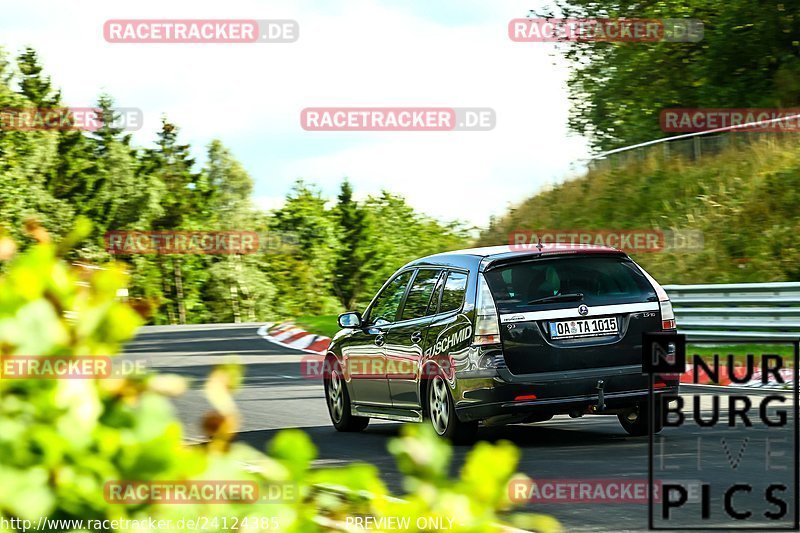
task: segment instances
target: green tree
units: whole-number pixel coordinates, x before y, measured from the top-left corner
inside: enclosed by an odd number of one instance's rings
[[[456,222],[445,224],[415,211],[402,196],[383,191],[380,195],[368,198],[363,206],[370,214],[376,238],[371,241],[371,255],[363,268],[367,273],[364,294],[365,299],[360,304],[365,305],[390,275],[407,262],[427,255],[467,247],[470,241],[463,226]]]
[[[198,189],[206,198],[204,204],[206,211],[202,216],[212,218],[223,224],[229,224],[233,228],[247,219],[251,212],[252,208],[250,197],[253,189],[253,180],[247,172],[224,145],[218,140],[213,140],[208,146],[206,163],[203,171],[200,176]]]
[[[61,91],[53,89],[50,77],[43,74],[43,67],[40,63],[37,52],[28,46],[17,58],[17,64],[21,75],[19,82],[20,93],[36,107],[49,108],[58,106],[61,102]]]
[[[339,250],[335,263],[333,289],[336,296],[344,309],[353,309],[358,299],[362,295],[368,273],[365,267],[374,257],[373,243],[375,236],[371,231],[368,211],[358,204],[353,198],[353,190],[348,180],[343,180],[337,202],[333,215],[339,234]]]
[[[235,254],[209,257],[209,277],[203,289],[203,300],[207,308],[209,321],[228,322],[254,321],[268,318],[273,310],[274,286],[266,271],[266,262],[260,254]],[[198,189],[204,197],[205,211],[202,215],[214,229],[243,231],[257,233],[268,226],[262,215],[254,210],[250,198],[253,187],[253,179],[220,141],[214,140],[209,144],[207,161],[201,175]]]
[[[190,145],[178,143],[179,128],[162,117],[162,126],[156,142],[156,148],[146,150],[143,159],[143,172],[153,175],[165,186],[160,202],[164,212],[152,222],[153,229],[175,229],[191,223],[200,203],[197,188],[200,176],[193,169],[195,162],[190,153]]]
[[[162,189],[159,200],[161,212],[151,223],[152,230],[185,230],[192,229],[198,212],[202,212],[202,196],[198,190],[199,175],[193,171],[194,159],[190,156],[190,145],[178,143],[178,128],[163,117],[155,148],[145,151],[142,169],[144,173],[157,180]],[[162,293],[169,323],[187,323],[187,308],[192,307],[201,302],[198,297],[204,275],[204,258],[174,255],[169,257],[159,256],[157,260],[162,284]],[[198,275],[187,280],[186,272],[196,270]]]
[[[87,199],[86,215],[94,221],[97,228],[96,235],[101,236],[108,230],[130,229],[135,228],[143,229],[149,227],[152,220],[163,214],[163,209],[159,205],[162,188],[153,184],[157,177],[139,170],[140,163],[137,151],[131,144],[131,136],[116,122],[120,115],[115,111],[113,100],[110,95],[104,94],[98,100],[97,107],[102,118],[99,128],[92,133],[94,153],[93,160],[96,166],[97,179],[91,197]]]
[[[338,245],[333,218],[326,209],[326,201],[317,188],[298,179],[289,193],[283,206],[273,212],[270,230],[279,234],[292,234],[296,241],[295,246],[267,255],[269,267],[275,281],[277,292],[276,301],[280,303],[280,314],[295,316],[302,314],[323,314],[334,312],[337,308],[332,292],[333,270],[338,250]]]
[[[24,247],[28,244],[21,230],[24,219],[35,218],[53,234],[61,235],[71,227],[75,209],[68,200],[54,196],[50,180],[58,164],[58,133],[53,131],[22,131],[4,116],[0,136],[0,221],[5,230],[19,239]],[[0,108],[22,109],[58,103],[60,97],[51,87],[49,78],[43,75],[35,52],[29,49],[18,58],[16,71],[4,50],[0,50]]]
[[[555,11],[535,11],[536,16],[551,15],[570,17],[678,19],[699,18],[705,25],[704,38],[698,42],[574,42],[566,45],[565,53],[571,64],[569,84],[571,107],[570,128],[587,136],[598,151],[666,136],[659,124],[660,112],[665,108],[770,107],[789,107],[800,105],[800,19],[795,6],[782,0],[643,0],[614,0],[610,2],[591,0],[555,0]]]

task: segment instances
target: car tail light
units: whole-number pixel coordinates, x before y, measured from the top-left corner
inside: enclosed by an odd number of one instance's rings
[[[670,330],[676,328],[676,323],[671,303],[668,299],[660,302],[661,313],[662,319],[662,330]]]
[[[667,330],[676,329],[676,322],[674,312],[668,295],[661,285],[652,278],[644,269],[639,266],[639,268],[643,274],[653,287],[659,300],[662,324],[662,330]]]
[[[536,400],[537,396],[534,394],[529,394],[525,395],[519,395],[515,397],[515,401],[525,401]]]
[[[655,284],[656,290],[659,300],[662,324],[662,330],[676,329],[676,322],[672,305],[667,294],[662,287],[650,278],[651,282]]]
[[[496,344],[500,342],[500,336],[497,310],[490,290],[483,275],[479,273],[477,298],[476,307],[476,323],[473,344],[478,345]]]

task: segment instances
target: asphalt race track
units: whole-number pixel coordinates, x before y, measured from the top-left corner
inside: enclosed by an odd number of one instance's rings
[[[244,420],[240,439],[261,450],[278,429],[293,427],[304,428],[318,446],[320,466],[335,466],[354,461],[366,461],[378,465],[392,491],[402,495],[399,476],[386,449],[388,439],[397,434],[400,424],[374,421],[363,434],[339,434],[330,426],[321,383],[302,378],[299,363],[307,354],[271,344],[256,334],[260,324],[223,324],[174,327],[161,326],[145,327],[125,349],[125,358],[143,360],[148,367],[193,378],[192,388],[175,403],[191,442],[200,439],[198,420],[209,407],[202,394],[202,381],[214,365],[236,359],[246,367],[246,377],[237,399]],[[661,503],[655,503],[656,526],[669,529],[680,526],[706,526],[763,528],[791,526],[797,509],[795,484],[794,445],[794,412],[790,405],[774,405],[765,411],[775,420],[774,406],[788,411],[788,423],[782,427],[767,427],[758,416],[758,405],[767,395],[750,391],[752,427],[720,425],[703,429],[692,423],[668,429],[654,438],[656,478],[710,483],[709,520],[701,521],[701,506],[690,493],[689,502],[674,513],[670,522],[660,521]],[[574,420],[562,416],[545,423],[481,429],[480,438],[492,441],[507,438],[523,451],[518,470],[537,480],[560,480],[561,487],[580,480],[609,480],[618,488],[628,483],[646,483],[648,475],[648,437],[627,437],[614,416],[589,416]],[[647,528],[648,504],[641,502],[621,502],[609,492],[605,497],[568,497],[564,503],[529,503],[525,508],[554,515],[571,531],[592,530],[643,530]],[[748,521],[734,522],[724,512],[724,491],[737,482],[752,484],[752,493],[736,492],[730,499],[738,511],[752,511]],[[769,521],[763,513],[779,511],[779,506],[765,499],[765,486],[778,479],[786,485],[785,491],[772,493],[786,501],[786,514],[782,520]],[[453,473],[457,473],[470,447],[455,447]],[[727,396],[722,396],[722,420],[727,421]],[[704,415],[712,400],[705,396],[702,403]]]

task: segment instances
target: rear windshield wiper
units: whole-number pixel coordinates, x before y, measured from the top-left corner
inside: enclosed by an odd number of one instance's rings
[[[581,301],[584,297],[584,293],[567,293],[565,294],[560,294],[534,299],[527,302],[528,305],[556,301]]]

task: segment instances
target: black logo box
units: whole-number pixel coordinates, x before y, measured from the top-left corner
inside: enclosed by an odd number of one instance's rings
[[[648,395],[650,412],[650,420],[648,454],[648,529],[654,531],[798,531],[800,527],[800,503],[797,498],[800,493],[800,428],[800,385],[798,364],[800,360],[800,340],[782,339],[760,339],[736,340],[730,339],[711,341],[692,341],[693,345],[712,344],[734,345],[739,344],[775,345],[793,346],[793,352],[793,433],[794,511],[793,524],[775,527],[733,527],[729,525],[715,527],[711,526],[655,527],[654,512],[654,437],[653,428],[654,374],[663,373],[685,373],[686,343],[685,335],[667,332],[643,333],[642,355],[643,373],[650,374]],[[670,350],[670,344],[674,344],[674,350]]]
[[[643,373],[647,374],[662,373],[684,373],[686,361],[686,335],[667,332],[651,332],[643,334],[642,357]]]

